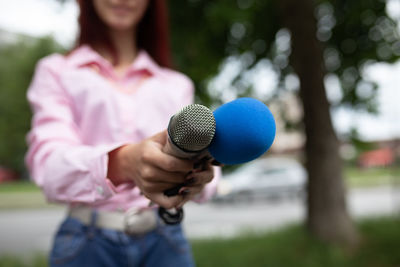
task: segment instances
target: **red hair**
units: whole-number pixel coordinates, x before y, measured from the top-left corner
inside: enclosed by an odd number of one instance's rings
[[[171,53],[169,45],[168,16],[167,6],[165,0],[150,0],[149,5],[144,16],[138,25],[137,34],[137,44],[138,48],[146,50],[149,54],[160,66],[167,67],[171,67]],[[119,60],[119,55],[111,39],[107,33],[107,27],[97,14],[94,7],[92,0],[78,0],[80,11],[79,19],[78,19],[80,31],[77,41],[77,46],[85,44],[92,46],[94,48],[101,46],[109,50],[113,57],[113,64],[116,65]]]

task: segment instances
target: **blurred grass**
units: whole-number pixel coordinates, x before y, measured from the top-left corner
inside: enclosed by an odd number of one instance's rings
[[[44,267],[48,266],[47,262],[47,258],[43,255],[41,254],[37,254],[30,258],[25,258],[21,259],[21,257],[14,256],[10,255],[2,256],[0,258],[0,267]]]
[[[363,241],[358,250],[351,252],[337,246],[330,246],[322,243],[310,237],[302,227],[298,226],[294,226],[272,233],[257,235],[244,236],[232,239],[200,240],[192,242],[195,260],[198,267],[241,266],[265,266],[328,267],[332,266],[351,267],[359,266],[366,267],[391,267],[400,266],[400,255],[399,251],[400,245],[400,218],[383,218],[365,221],[358,225],[363,236]]]
[[[358,224],[363,240],[358,249],[351,251],[347,251],[341,247],[324,244],[310,237],[301,226],[290,226],[277,231],[259,234],[249,234],[229,239],[213,239],[191,240],[195,260],[198,267],[214,267],[227,266],[231,267],[246,266],[256,267],[260,266],[299,267],[375,267],[400,267],[400,255],[399,251],[400,245],[400,217],[387,217],[364,220]],[[36,255],[30,260],[8,255],[0,257],[0,267],[47,267],[47,258],[43,255]]]
[[[40,189],[34,184],[30,181],[26,180],[22,181],[8,182],[5,182],[0,184],[0,194],[5,193],[12,193],[19,192],[17,193],[24,192],[40,192]]]
[[[36,185],[29,181],[19,181],[17,182],[8,182],[0,184],[0,210],[9,209],[19,209],[42,208],[49,208],[56,207],[56,205],[48,204],[44,196],[41,191]]]
[[[387,185],[400,185],[400,167],[375,168],[365,169],[361,169],[353,167],[347,167],[344,171],[344,175],[347,186],[352,187],[369,187]]]

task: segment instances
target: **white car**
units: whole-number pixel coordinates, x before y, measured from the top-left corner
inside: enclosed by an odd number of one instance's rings
[[[307,178],[307,174],[303,166],[296,160],[289,158],[261,158],[246,164],[242,166],[232,173],[222,177],[217,189],[217,193],[214,199],[216,201],[231,201],[254,200],[262,198],[281,197],[285,196],[294,197],[301,197],[304,195]]]

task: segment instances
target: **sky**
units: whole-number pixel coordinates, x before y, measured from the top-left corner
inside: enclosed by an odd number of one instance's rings
[[[377,82],[379,87],[377,99],[379,115],[371,115],[364,112],[357,112],[342,108],[339,109],[333,113],[334,123],[339,132],[345,132],[353,127],[359,130],[361,136],[368,140],[383,139],[400,138],[400,62],[393,65],[385,64],[376,64],[367,69],[366,76],[370,79]]]
[[[12,32],[22,33],[33,36],[53,35],[57,41],[66,46],[70,46],[74,41],[74,37],[77,31],[77,23],[78,9],[75,1],[68,1],[63,5],[55,0],[18,0],[14,1],[6,0],[0,0],[0,28],[7,31]]]
[[[380,114],[376,116],[357,112],[343,108],[338,109],[332,112],[333,120],[335,127],[339,133],[346,133],[353,127],[357,128],[361,136],[367,140],[386,139],[400,137],[400,62],[392,65],[384,64],[376,64],[367,69],[365,74],[368,78],[377,82],[380,88],[377,98],[379,106]],[[66,47],[70,47],[74,42],[77,29],[77,23],[78,9],[75,1],[68,1],[63,5],[59,4],[56,0],[20,0],[14,1],[4,0],[0,0],[0,29],[12,32],[25,34],[38,37],[45,35],[51,35],[60,43]],[[274,89],[275,85],[274,79],[276,78],[267,64],[260,64],[259,69],[248,77],[255,79],[260,82],[257,87],[265,94]],[[391,16],[400,20],[400,1],[395,0],[391,0],[388,10]],[[225,67],[224,75],[220,75],[218,81],[220,87],[229,79],[229,72],[235,70],[233,61],[230,68],[228,64]],[[328,96],[333,99],[338,95],[338,89],[334,81],[328,81],[327,86]]]

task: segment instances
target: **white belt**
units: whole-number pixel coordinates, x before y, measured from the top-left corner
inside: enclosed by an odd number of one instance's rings
[[[101,211],[96,211],[95,225],[100,228],[110,229],[125,232],[128,234],[133,235],[143,234],[149,232],[153,230],[157,227],[157,223],[158,219],[156,214],[154,210],[149,209],[149,210],[138,211],[136,210],[129,211],[125,213],[121,212]],[[69,209],[69,216],[79,220],[86,225],[91,225],[92,215],[94,210],[92,208],[83,206],[73,207]]]

